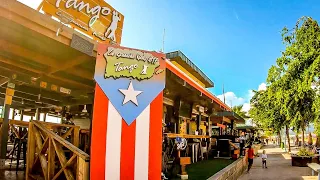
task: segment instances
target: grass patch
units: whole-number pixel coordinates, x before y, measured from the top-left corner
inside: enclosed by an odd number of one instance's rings
[[[233,162],[234,162],[234,160],[226,159],[209,159],[211,160],[206,160],[195,163],[187,166],[187,172],[189,176],[189,180],[205,180],[213,175],[222,169],[226,167]]]

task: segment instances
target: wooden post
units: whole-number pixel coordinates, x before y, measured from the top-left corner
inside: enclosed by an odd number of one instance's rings
[[[46,119],[47,113],[44,113],[43,120],[43,122],[46,122]]]
[[[1,128],[1,132],[0,136],[1,141],[0,148],[0,169],[2,169],[5,167],[5,163],[7,150],[8,132],[9,128],[9,119],[10,109],[12,101],[12,97],[14,96],[14,90],[15,84],[8,82],[7,89],[6,87],[6,92],[4,106],[3,122]]]
[[[12,120],[14,120],[15,114],[15,109],[13,109],[11,117]]]
[[[39,108],[37,108],[36,111],[36,120],[39,121],[40,119],[40,114],[41,112]]]
[[[77,147],[79,147],[79,137],[80,127],[79,126],[75,126],[73,129],[73,145]]]
[[[89,178],[89,162],[87,162],[83,159],[79,157],[77,159],[78,166],[76,178],[78,180],[88,180]]]
[[[48,174],[47,175],[49,180],[52,179],[53,179],[54,175],[55,171],[54,173],[55,167],[55,151],[54,146],[52,141],[54,141],[53,137],[52,139],[51,137],[49,140],[48,156],[48,171],[47,169]]]
[[[21,110],[20,121],[24,121],[23,120],[24,111],[22,110]]]
[[[28,180],[31,173],[33,164],[34,164],[35,156],[35,150],[36,146],[34,133],[33,130],[33,123],[34,122],[30,121],[28,131],[28,141],[27,160],[26,175],[26,179]]]

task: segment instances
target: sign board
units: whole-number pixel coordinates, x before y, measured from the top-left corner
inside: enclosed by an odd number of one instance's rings
[[[93,112],[91,144],[90,179],[98,180],[103,179],[111,180],[132,178],[138,180],[157,179],[161,178],[162,126],[163,106],[163,90],[165,86],[165,55],[161,53],[133,49],[122,47],[115,45],[99,44],[97,50],[97,55],[95,73],[94,77],[96,82],[94,107]]]
[[[110,40],[120,45],[124,19],[123,15],[117,11],[103,0],[44,0],[42,5],[42,9],[44,12],[57,18],[62,22],[66,24],[70,24],[72,27],[77,29],[99,41],[108,43]]]
[[[204,107],[200,106],[198,106],[199,110],[200,113],[204,113],[205,110]]]

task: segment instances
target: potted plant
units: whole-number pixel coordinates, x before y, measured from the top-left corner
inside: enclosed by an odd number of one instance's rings
[[[292,162],[292,166],[307,167],[307,163],[316,162],[318,161],[318,156],[316,155],[310,150],[306,148],[300,148],[297,154],[292,154],[291,157]]]

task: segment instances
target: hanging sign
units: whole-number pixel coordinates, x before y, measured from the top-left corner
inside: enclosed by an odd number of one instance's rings
[[[187,140],[184,138],[177,137],[175,140],[176,146],[177,146],[177,150],[181,151],[186,149],[187,145]]]
[[[103,42],[108,42],[112,41],[120,44],[121,40],[122,30],[124,20],[124,16],[108,4],[102,0],[44,0],[42,6],[42,10],[46,13],[51,15],[57,18],[61,21],[66,24],[70,24],[72,27],[77,29],[92,37],[96,40]]]
[[[115,45],[99,44],[97,50],[97,55],[95,73],[94,77],[96,82],[94,107],[93,111],[90,170],[90,178],[97,180],[104,179],[111,180],[132,178],[137,180],[160,179],[161,175],[162,132],[163,100],[162,92],[165,86],[165,55],[161,53],[140,50],[127,48]]]

